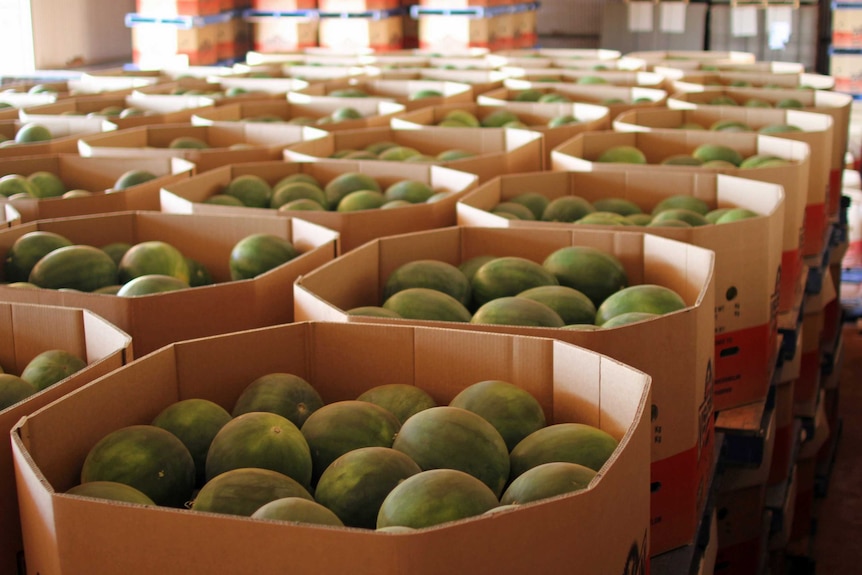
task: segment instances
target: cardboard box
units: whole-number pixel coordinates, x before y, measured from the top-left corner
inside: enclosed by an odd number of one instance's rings
[[[102,118],[82,118],[67,117],[48,120],[47,119],[37,122],[49,130],[53,137],[49,140],[45,141],[10,145],[0,148],[0,158],[11,158],[56,153],[76,153],[78,149],[78,140],[89,135],[105,133],[116,130],[116,125]],[[17,132],[26,122],[19,120],[0,120],[0,134],[7,139],[14,139]]]
[[[700,562],[697,571],[697,575],[713,575],[714,571],[718,548],[718,523],[717,514],[714,509],[709,518],[710,525],[708,542],[703,550]]]
[[[328,13],[360,13],[369,11],[388,10],[400,7],[400,0],[318,0],[318,8],[321,12]]]
[[[86,367],[25,400],[0,411],[0,428],[5,434],[24,416],[73,391],[93,380],[120,367],[133,359],[132,342],[129,335],[92,312],[80,309],[2,302],[0,306],[0,338],[4,343],[0,352],[0,361],[6,373],[20,374],[29,361],[42,352],[53,349],[62,349],[74,354],[87,362]],[[0,568],[7,573],[19,573],[23,557],[23,546],[11,449],[11,444],[4,441],[0,447],[0,526],[4,535],[0,543]]]
[[[13,174],[28,175],[37,171],[47,171],[58,175],[69,190],[81,189],[93,192],[91,196],[68,198],[31,198],[7,199],[4,205],[11,207],[18,213],[19,220],[29,222],[37,220],[132,210],[159,210],[159,193],[161,186],[188,178],[194,171],[195,165],[180,158],[142,158],[136,159],[84,158],[74,154],[51,154],[18,158],[0,159],[0,175]],[[121,190],[113,190],[114,186],[120,176],[131,169],[145,170],[157,175],[155,179]]]
[[[807,295],[804,306],[804,313],[802,319],[803,335],[800,341],[801,351],[800,374],[795,382],[794,393],[794,414],[799,416],[813,418],[817,410],[822,374],[822,349],[821,345],[825,318],[824,311],[829,303],[835,300],[837,296],[832,280],[828,279],[823,282],[822,292],[814,296]]]
[[[778,530],[770,533],[768,546],[771,551],[777,551],[783,553],[787,552],[786,547],[789,542],[794,518],[797,493],[796,466],[794,465],[791,471],[784,499],[781,503],[781,508],[773,511],[774,514],[779,514],[781,518]]]
[[[499,104],[513,101],[520,93],[526,90],[538,90],[544,94],[551,93],[558,93],[568,98],[574,102],[589,103],[608,107],[611,120],[621,113],[634,108],[663,107],[667,101],[668,93],[664,90],[652,88],[594,85],[585,85],[558,83],[551,85],[541,82],[531,82],[515,78],[504,80],[504,87],[481,94],[476,99],[477,103],[484,104]]]
[[[349,50],[357,48],[371,48],[376,51],[384,51],[401,49],[403,45],[403,38],[402,19],[400,15],[395,15],[385,18],[367,18],[353,17],[349,18],[331,17],[320,17],[318,44],[322,47],[332,48],[342,50]]]
[[[284,158],[293,161],[314,161],[320,158],[327,158],[337,151],[347,149],[362,149],[371,144],[382,141],[393,141],[399,145],[413,148],[426,155],[436,155],[447,150],[458,149],[476,153],[474,157],[434,163],[450,168],[478,175],[480,183],[503,173],[541,170],[543,163],[543,137],[541,133],[525,130],[514,130],[499,128],[487,128],[481,131],[471,128],[456,128],[422,127],[418,129],[398,129],[377,127],[364,129],[331,132],[332,139],[311,140],[284,149]]]
[[[771,410],[763,439],[763,455],[760,464],[756,467],[747,467],[731,465],[725,465],[720,482],[720,489],[724,492],[730,492],[767,485],[767,481],[771,470],[776,441],[776,412]]]
[[[579,103],[570,104],[514,102],[503,105],[481,104],[453,104],[427,107],[396,115],[389,121],[392,128],[417,128],[423,126],[434,126],[444,119],[447,113],[457,109],[466,111],[473,114],[480,119],[497,110],[507,110],[517,115],[531,130],[543,134],[544,150],[544,167],[550,167],[550,151],[575,135],[584,131],[609,129],[610,125],[609,112],[607,107]],[[554,118],[567,115],[574,116],[579,121],[557,127],[549,127],[548,123]]]
[[[715,573],[756,573],[760,563],[761,551],[769,532],[764,527],[765,497],[766,490],[764,484],[738,490],[719,493],[717,497],[718,532],[719,548],[716,560]]]
[[[236,74],[229,76],[220,76],[216,78],[211,78],[210,81],[215,80],[222,90],[237,88],[263,95],[269,95],[278,96],[281,100],[290,91],[307,89],[310,85],[309,81],[290,76],[276,77],[256,77],[250,73],[241,75]]]
[[[625,56],[646,60],[651,65],[655,63],[669,60],[674,62],[683,61],[693,61],[705,63],[710,63],[714,61],[731,61],[741,63],[754,63],[756,58],[753,53],[738,51],[700,50],[644,50],[626,53]]]
[[[862,12],[855,8],[835,8],[832,12],[832,47],[839,49],[853,49],[862,47]]]
[[[317,319],[327,321],[426,325],[480,331],[551,337],[605,354],[651,374],[653,380],[651,417],[652,421],[651,514],[650,556],[692,542],[703,512],[714,455],[713,387],[714,343],[714,255],[711,251],[672,240],[638,233],[588,230],[505,229],[456,227],[385,237],[367,243],[304,276],[294,284],[295,320]],[[380,305],[385,278],[398,266],[417,259],[439,259],[456,265],[474,256],[491,253],[500,256],[518,256],[541,262],[553,251],[569,245],[590,245],[616,255],[624,263],[631,283],[655,283],[673,288],[683,296],[689,308],[648,321],[606,330],[584,331],[465,323],[383,319],[349,315],[345,311],[361,305]],[[665,354],[656,354],[654,347],[640,345],[643,341],[661,341],[680,361],[668,362]]]
[[[253,9],[260,11],[287,12],[299,10],[317,9],[317,0],[252,0],[251,3]]]
[[[821,253],[829,239],[827,234],[831,225],[827,213],[827,207],[834,127],[830,116],[801,111],[724,106],[715,106],[686,110],[642,110],[626,112],[615,119],[613,126],[616,131],[648,131],[656,129],[676,129],[684,123],[691,122],[699,124],[705,128],[710,128],[715,122],[729,120],[742,122],[757,132],[770,125],[787,124],[801,128],[801,132],[774,133],[770,135],[808,143],[810,153],[809,185],[806,193],[802,257]]]
[[[422,107],[460,102],[468,103],[472,102],[472,93],[470,85],[454,82],[431,80],[392,80],[359,78],[330,83],[322,94],[319,86],[313,85],[308,88],[287,93],[288,101],[296,103],[309,103],[318,100],[325,101],[329,99],[349,106],[357,98],[330,96],[330,92],[337,89],[352,88],[363,90],[369,99],[388,100],[404,105],[407,111]],[[435,90],[443,95],[415,99],[411,96],[423,90]]]
[[[220,0],[136,0],[136,10],[138,14],[157,16],[189,15],[196,16],[203,16],[216,14],[220,12],[221,8],[221,4]]]
[[[468,15],[450,15],[420,14],[418,20],[419,48],[427,50],[435,50],[447,48],[463,50],[476,47],[486,48],[491,51],[502,50],[512,48],[511,43],[514,32],[510,14],[503,14],[485,17],[472,17]]]
[[[618,50],[600,49],[578,48],[523,48],[508,50],[496,51],[494,56],[522,58],[527,57],[533,57],[557,59],[564,59],[573,61],[580,60],[603,60],[612,61],[621,58],[622,54]]]
[[[511,0],[419,0],[418,5],[425,6],[432,8],[464,8],[474,6],[495,6],[511,4]]]
[[[686,171],[643,173],[634,178],[622,171],[606,172],[554,172],[514,174],[493,179],[466,195],[457,205],[458,224],[464,226],[570,230],[588,228],[600,230],[610,228],[560,222],[528,221],[505,219],[490,212],[496,205],[528,190],[536,191],[551,199],[571,195],[579,196],[590,202],[603,198],[618,197],[635,202],[647,213],[661,200],[672,195],[685,194],[700,198],[717,207],[746,207],[764,216],[728,225],[688,228],[649,228],[649,233],[685,242],[715,251],[715,359],[714,408],[718,411],[766,399],[776,359],[776,308],[785,198],[780,186],[728,176]],[[624,231],[632,228],[619,226],[610,229]],[[759,245],[759,250],[750,250],[751,245]]]
[[[374,67],[366,67],[369,76],[385,79],[426,80],[453,82],[470,85],[472,98],[476,99],[479,95],[502,87],[507,77],[504,73],[494,70],[449,69],[437,68],[406,68],[391,70],[386,70]]]
[[[134,337],[136,355],[143,355],[170,342],[293,321],[290,285],[297,277],[334,258],[337,252],[338,233],[300,219],[253,216],[242,218],[212,214],[169,214],[139,211],[43,220],[23,224],[0,231],[0,250],[3,258],[15,240],[30,231],[42,230],[60,233],[75,243],[99,246],[121,241],[133,244],[143,241],[159,240],[171,243],[186,255],[202,263],[210,272],[217,284],[137,297],[120,297],[111,295],[53,290],[21,290],[0,284],[0,296],[4,301],[77,307],[92,310]],[[272,233],[292,241],[302,254],[289,262],[251,280],[231,281],[228,266],[230,251],[237,242],[251,233]]]
[[[357,557],[364,557],[362,570],[379,574],[476,573],[484,571],[555,572],[575,554],[590,573],[617,573],[628,564],[640,572],[647,570],[648,505],[649,377],[606,357],[551,339],[414,327],[303,322],[177,343],[149,355],[22,421],[13,432],[28,570],[57,573],[211,573],[215,570],[267,574],[283,573],[286,562],[297,575],[355,569]],[[70,496],[62,493],[77,483],[80,466],[91,446],[106,433],[127,425],[149,422],[162,408],[184,397],[203,397],[229,408],[250,380],[274,371],[294,373],[314,384],[326,402],[352,399],[376,384],[394,382],[417,385],[443,406],[468,384],[489,378],[509,380],[536,395],[552,422],[581,421],[602,427],[621,442],[599,477],[586,490],[492,515],[480,516],[395,536],[369,530],[314,526],[176,509],[122,504]],[[124,550],[119,554],[104,554],[105,545]],[[81,529],[82,516],[87,518],[86,535]],[[92,417],[92,413],[111,413],[110,417]],[[559,538],[560,528],[571,536]],[[72,425],[77,433],[64,433]]]
[[[189,124],[171,124],[143,126],[98,135],[81,137],[77,141],[77,150],[82,156],[119,158],[138,157],[160,158],[179,157],[194,163],[199,172],[227,164],[248,161],[262,161],[280,158],[285,147],[304,141],[330,137],[327,132],[312,127],[281,124],[253,123],[237,123],[233,125],[193,126]],[[211,148],[203,149],[181,148],[168,148],[169,142],[180,136],[197,137],[208,143]],[[239,147],[238,143],[251,145]]]
[[[24,122],[37,122],[64,119],[70,115],[97,116],[114,124],[120,129],[149,124],[178,123],[189,121],[192,115],[196,112],[215,107],[216,100],[211,97],[187,95],[159,95],[134,93],[127,96],[89,96],[64,99],[51,104],[20,108],[20,119]],[[122,109],[137,109],[143,111],[142,115],[116,116],[102,116],[98,113],[107,107],[118,107]]]
[[[766,483],[769,486],[779,485],[789,480],[796,442],[799,440],[793,412],[794,381],[776,384],[774,409],[775,415],[775,439],[773,449],[773,455]]]
[[[718,86],[777,89],[811,89],[830,90],[835,87],[835,79],[831,76],[809,73],[772,72],[763,70],[741,71],[689,71],[665,67],[657,67],[653,70],[668,79],[669,90],[673,92],[699,91],[707,87],[714,88]]]
[[[212,24],[191,28],[182,28],[169,24],[153,23],[136,24],[131,28],[132,40],[132,61],[142,67],[165,65],[182,61],[194,66],[215,64],[218,60],[218,24]]]
[[[857,94],[862,92],[862,58],[859,54],[847,53],[837,53],[829,55],[829,69],[830,73],[835,79],[835,91],[853,94]]]
[[[810,150],[807,144],[774,137],[754,134],[707,131],[667,131],[657,132],[597,132],[580,134],[552,151],[552,168],[556,170],[595,171],[662,171],[673,170],[719,172],[782,185],[785,193],[785,209],[784,234],[778,309],[780,313],[792,307],[802,267],[801,251],[804,228],[804,209],[810,165]],[[737,150],[745,157],[758,153],[767,153],[791,161],[791,165],[772,168],[746,169],[731,168],[721,169],[692,167],[673,168],[659,164],[666,157],[677,154],[691,154],[696,147],[705,143],[727,145]],[[611,146],[624,144],[636,146],[646,154],[648,165],[601,163],[595,161],[602,152]]]
[[[262,53],[278,53],[299,51],[308,47],[317,46],[319,22],[316,18],[302,18],[298,17],[282,18],[260,18],[249,18],[253,29],[253,50]]]
[[[549,67],[556,68],[590,70],[642,71],[646,71],[647,64],[646,61],[640,59],[627,57],[622,57],[615,60],[601,59],[565,58],[551,58]]]
[[[216,125],[255,121],[256,117],[267,116],[280,118],[281,123],[302,118],[310,118],[314,120],[331,117],[334,112],[343,107],[337,102],[314,102],[306,104],[292,103],[279,99],[274,99],[269,101],[253,101],[223,105],[209,110],[204,110],[194,114],[191,119],[192,125]],[[374,100],[357,99],[351,107],[361,114],[363,118],[327,123],[312,123],[317,127],[327,131],[347,129],[358,129],[379,126],[388,126],[392,116],[404,111],[404,106],[398,103]]]
[[[478,178],[474,175],[438,166],[395,162],[369,162],[321,160],[306,163],[278,162],[249,163],[216,168],[187,180],[164,186],[161,195],[161,210],[168,213],[203,213],[229,215],[237,217],[274,215],[298,217],[339,232],[339,253],[344,253],[378,237],[455,225],[455,203],[475,186]],[[451,195],[437,202],[418,204],[395,210],[364,210],[348,213],[332,211],[279,211],[262,208],[237,207],[207,204],[205,200],[222,189],[234,177],[245,174],[258,175],[272,184],[289,175],[297,173],[307,173],[324,183],[345,172],[361,172],[372,176],[385,188],[395,182],[404,179],[419,180],[435,189],[450,191]]]
[[[715,97],[725,95],[743,102],[749,98],[758,98],[773,104],[787,98],[797,98],[803,105],[802,111],[829,114],[833,120],[833,138],[829,193],[829,200],[827,206],[827,213],[830,217],[837,216],[840,208],[841,178],[844,168],[848,145],[851,105],[853,101],[852,96],[831,91],[821,90],[805,90],[750,88],[725,88],[721,89],[705,89],[701,92],[677,93],[668,98],[667,104],[668,108],[691,108],[705,105]]]
[[[514,35],[512,44],[514,49],[523,48],[531,48],[536,45],[538,41],[537,24],[537,10],[525,10],[512,13]]]
[[[21,214],[10,202],[6,202],[3,206],[3,219],[0,223],[0,226],[5,227],[11,227],[20,224],[22,220]]]
[[[660,74],[654,72],[619,70],[604,71],[569,68],[533,68],[510,66],[500,68],[511,77],[530,82],[547,82],[551,84],[568,83],[579,85],[592,85],[634,87],[665,89],[666,78]],[[583,78],[601,78],[603,82],[590,84],[586,81],[582,81]]]
[[[249,23],[240,17],[235,17],[217,24],[217,55],[219,61],[229,61],[237,59],[241,59],[251,46],[251,27]]]

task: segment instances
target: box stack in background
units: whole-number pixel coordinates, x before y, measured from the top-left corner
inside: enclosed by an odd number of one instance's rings
[[[836,90],[855,95],[862,95],[862,4],[850,2],[833,2],[831,37],[831,43],[829,59],[829,69],[836,82]]]
[[[478,47],[493,50],[533,47],[536,43],[536,17],[539,6],[536,2],[520,3],[503,0],[423,0],[411,8],[411,15],[418,20],[420,48],[444,52]]]
[[[133,62],[141,68],[147,68],[215,65],[220,62],[233,62],[244,59],[245,54],[251,47],[248,23],[242,18],[243,4],[228,0],[138,0],[135,13],[126,14],[125,23],[132,31]]]
[[[286,53],[300,51],[305,48],[317,46],[317,42],[319,24],[316,13],[317,0],[252,0],[252,8],[244,12],[244,19],[252,25],[252,44],[254,51],[265,53]]]
[[[398,0],[318,0],[319,18],[318,44],[322,48],[330,49],[336,52],[350,53],[365,50],[384,52],[401,49],[403,45],[403,10]]]

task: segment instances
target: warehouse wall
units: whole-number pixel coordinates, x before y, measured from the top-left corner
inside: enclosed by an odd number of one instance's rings
[[[542,36],[548,36],[559,35],[568,37],[570,47],[598,47],[602,25],[602,17],[604,6],[609,0],[555,0],[543,0],[537,16],[537,33]]]

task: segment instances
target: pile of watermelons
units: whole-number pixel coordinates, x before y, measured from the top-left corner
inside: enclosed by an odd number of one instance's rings
[[[108,434],[91,448],[82,466],[81,483],[68,491],[80,495],[218,513],[317,524],[391,530],[418,529],[587,488],[617,447],[617,439],[598,428],[583,423],[547,423],[543,407],[530,393],[507,381],[487,380],[468,385],[445,406],[421,388],[405,384],[388,384],[370,388],[355,399],[325,403],[310,382],[294,374],[277,372],[264,375],[247,384],[230,412],[206,399],[184,399],[167,406],[150,424],[124,427]]]
[[[425,259],[408,262],[395,269],[386,280],[380,305],[361,306],[347,310],[348,314],[410,319],[573,329],[594,329],[614,327],[648,319],[685,308],[687,303],[673,289],[653,284],[629,285],[627,272],[618,258],[601,250],[586,246],[567,246],[554,251],[540,263],[523,257],[485,255],[473,257],[456,265],[440,260]]]

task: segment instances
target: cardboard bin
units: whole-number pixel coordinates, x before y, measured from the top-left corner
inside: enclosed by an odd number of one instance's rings
[[[103,375],[111,372],[133,360],[133,343],[129,335],[96,314],[86,310],[63,307],[2,302],[0,308],[0,362],[5,372],[19,375],[30,361],[38,354],[53,349],[62,349],[75,355],[87,362],[87,366],[44,390],[0,411],[0,427],[5,435],[23,417]],[[5,573],[23,573],[23,544],[20,523],[11,443],[4,441],[0,447],[0,528],[4,536],[0,539],[0,568]]]
[[[528,90],[536,90],[544,94],[555,93],[563,96],[574,102],[597,104],[608,108],[611,120],[621,113],[633,108],[664,107],[669,93],[661,89],[651,88],[596,85],[585,85],[558,83],[551,85],[541,82],[532,82],[515,78],[504,80],[504,87],[478,95],[476,101],[480,104],[499,104],[516,101],[522,93]]]
[[[681,242],[635,232],[551,229],[448,228],[387,237],[371,241],[302,277],[294,284],[295,320],[312,320],[427,325],[467,330],[551,337],[603,353],[651,374],[653,381],[651,414],[652,436],[650,556],[693,542],[708,493],[706,488],[713,464],[714,299],[713,252]],[[677,290],[689,306],[683,310],[647,321],[611,329],[587,331],[450,322],[386,319],[349,315],[346,311],[361,305],[380,305],[386,277],[401,264],[420,259],[437,259],[456,265],[477,255],[518,256],[541,262],[553,251],[570,245],[589,245],[618,256],[626,268],[631,284],[656,283]],[[662,341],[662,352],[644,342]],[[667,361],[670,352],[677,361]]]
[[[327,131],[349,129],[358,129],[377,126],[388,126],[391,116],[404,111],[404,106],[393,102],[377,101],[364,102],[361,98],[349,106],[361,114],[362,118],[337,121],[326,121],[335,111],[344,108],[339,103],[323,102],[304,104],[292,103],[282,100],[260,101],[228,104],[194,114],[190,121],[195,125],[214,125],[226,123],[260,121],[259,118],[266,116],[273,120],[277,118],[283,122],[311,125]]]
[[[759,213],[760,217],[734,223],[691,228],[649,227],[649,233],[693,244],[715,252],[715,377],[714,394],[715,410],[719,411],[766,399],[777,356],[777,325],[776,306],[782,249],[781,245],[784,217],[784,193],[780,186],[729,176],[688,171],[640,173],[617,172],[551,172],[516,174],[499,177],[483,184],[460,200],[457,205],[458,224],[464,226],[515,228],[520,229],[610,229],[606,226],[506,219],[491,212],[497,204],[527,191],[538,192],[552,200],[564,196],[575,195],[592,202],[604,198],[623,198],[638,204],[646,214],[662,199],[679,194],[700,198],[715,207],[743,207]],[[633,230],[625,225],[611,228],[620,231]],[[759,246],[759,250],[750,250],[751,245]]]
[[[23,420],[13,433],[29,572],[112,574],[251,572],[266,575],[283,573],[286,563],[296,575],[349,571],[363,574],[521,572],[566,573],[574,556],[582,568],[597,575],[615,575],[628,568],[645,573],[649,515],[648,468],[650,377],[594,352],[549,339],[418,327],[302,322],[177,343],[159,350]],[[123,426],[148,423],[166,406],[185,397],[203,397],[230,409],[245,386],[256,377],[273,372],[292,372],[313,384],[327,403],[352,398],[378,384],[399,382],[421,387],[444,406],[464,387],[485,379],[505,379],[535,394],[552,422],[582,421],[601,427],[620,441],[618,449],[585,491],[523,505],[512,511],[469,518],[403,534],[387,534],[365,529],[307,525],[177,509],[108,502],[63,494],[79,481],[80,466],[90,448],[104,435]],[[104,553],[105,548],[122,549],[122,553]]]
[[[455,203],[477,184],[478,177],[472,174],[438,166],[392,162],[368,162],[320,160],[315,162],[270,162],[252,163],[216,168],[182,182],[177,182],[164,186],[161,193],[161,210],[170,213],[208,213],[243,217],[250,214],[257,216],[273,215],[297,217],[339,232],[339,253],[344,253],[369,241],[383,236],[455,225]],[[208,198],[217,193],[236,176],[247,174],[261,176],[271,185],[290,174],[303,173],[311,175],[323,184],[345,172],[358,172],[367,174],[377,179],[383,189],[397,181],[407,179],[422,181],[437,190],[450,192],[449,196],[436,202],[417,204],[393,210],[370,209],[353,212],[319,211],[279,211],[263,208],[225,206],[205,203]]]
[[[193,162],[199,172],[232,163],[280,159],[286,147],[303,141],[330,137],[327,132],[312,127],[281,124],[255,123],[237,123],[233,125],[194,126],[190,124],[171,124],[143,126],[108,133],[82,137],[77,142],[77,151],[84,157],[122,158],[139,157],[159,158],[178,157]],[[210,146],[204,149],[188,148],[170,148],[169,145],[176,137],[198,137]]]
[[[123,96],[97,95],[68,98],[55,103],[39,106],[20,108],[20,120],[27,122],[51,121],[68,118],[69,115],[97,117],[109,121],[120,129],[142,125],[187,122],[195,112],[215,107],[217,101],[214,97],[187,95],[145,95],[133,91],[131,95]],[[108,108],[113,108],[138,110],[139,113],[124,115],[103,115],[99,113]]]
[[[850,94],[845,94],[823,90],[807,90],[752,88],[729,88],[717,89],[706,87],[701,92],[677,92],[667,99],[668,108],[693,108],[708,105],[710,101],[719,96],[728,96],[742,103],[751,98],[761,99],[774,105],[784,99],[791,98],[799,100],[803,105],[800,111],[804,111],[831,115],[833,121],[833,141],[830,168],[829,200],[827,204],[827,213],[830,218],[837,218],[840,207],[842,173],[845,166],[849,135],[850,115],[853,98]]]
[[[12,158],[45,154],[60,153],[76,153],[78,149],[78,140],[86,136],[110,132],[116,130],[118,126],[102,118],[88,118],[60,117],[49,120],[41,120],[37,123],[47,128],[53,137],[48,140],[10,145],[0,148],[0,158]],[[0,120],[0,134],[6,139],[14,139],[17,132],[26,122],[19,120]]]
[[[33,198],[5,199],[5,205],[13,208],[18,212],[20,220],[28,222],[36,220],[131,210],[159,210],[159,192],[162,185],[188,178],[195,170],[194,164],[179,158],[142,158],[132,159],[84,158],[74,154],[50,154],[20,158],[0,159],[0,175],[17,174],[26,176],[38,171],[47,171],[58,175],[69,190],[80,189],[92,192],[90,196],[67,198]],[[130,170],[146,170],[158,177],[122,190],[116,190],[114,186],[121,175]]]
[[[404,105],[407,111],[428,106],[459,102],[468,103],[472,102],[472,90],[470,85],[454,82],[431,80],[393,80],[357,78],[355,79],[344,79],[339,83],[333,82],[322,93],[317,85],[288,93],[287,98],[291,103],[311,103],[317,101],[335,101],[348,106],[358,98],[334,96],[329,95],[333,90],[348,88],[363,90],[367,95],[366,99],[388,100]],[[413,96],[423,90],[433,90],[443,95],[418,98]]]
[[[321,158],[327,158],[337,151],[347,149],[362,149],[371,144],[383,141],[393,141],[399,145],[413,148],[426,155],[435,155],[448,150],[463,150],[476,154],[472,157],[433,163],[478,175],[481,182],[503,173],[541,170],[543,165],[543,134],[534,131],[497,128],[488,128],[481,131],[470,128],[419,127],[415,129],[404,128],[400,129],[378,127],[358,130],[345,130],[331,133],[331,139],[304,142],[284,149],[284,158],[291,161],[315,161]]]
[[[75,243],[101,246],[115,242],[135,243],[153,240],[168,242],[207,268],[215,283],[211,285],[136,297],[45,289],[18,289],[0,283],[0,298],[10,302],[33,303],[90,309],[134,337],[136,353],[141,356],[174,341],[293,321],[291,285],[296,278],[336,256],[338,233],[300,219],[253,216],[241,218],[211,214],[167,214],[156,212],[118,212],[110,214],[62,218],[25,223],[0,231],[0,257],[4,257],[15,240],[30,231],[50,231],[61,234]],[[301,253],[298,257],[253,279],[230,282],[229,255],[234,245],[241,239],[253,233],[271,233],[292,241]]]
[[[434,126],[444,119],[447,113],[457,110],[464,110],[481,119],[497,110],[507,110],[517,115],[521,122],[527,125],[529,130],[539,132],[543,135],[545,168],[550,167],[550,151],[575,135],[584,131],[608,129],[610,126],[609,111],[607,107],[585,104],[509,102],[503,105],[481,104],[452,104],[422,108],[409,112],[398,114],[390,119],[390,125],[395,128]],[[548,125],[552,119],[568,115],[578,120],[555,128]]]
[[[721,121],[739,121],[758,132],[770,126],[784,124],[795,126],[802,131],[784,132],[773,132],[769,135],[805,142],[809,145],[810,158],[809,179],[806,198],[802,252],[803,257],[821,253],[829,239],[830,223],[825,209],[829,194],[830,167],[833,139],[833,121],[828,115],[800,111],[726,106],[716,106],[685,110],[679,109],[629,111],[617,117],[613,124],[616,131],[647,131],[678,128],[684,123],[692,122],[708,128]]]
[[[723,173],[778,184],[784,188],[785,198],[783,245],[778,309],[779,313],[789,311],[796,300],[803,265],[801,253],[810,163],[810,148],[806,143],[757,134],[708,131],[667,131],[649,132],[595,132],[579,134],[552,151],[552,168],[556,170],[591,171],[650,171],[658,173],[679,170]],[[746,157],[758,153],[770,154],[790,161],[789,165],[754,169],[663,166],[660,162],[669,156],[679,154],[691,154],[700,144],[723,144],[735,149]],[[605,150],[614,145],[632,145],[643,151],[649,164],[642,165],[596,162],[597,157]]]

